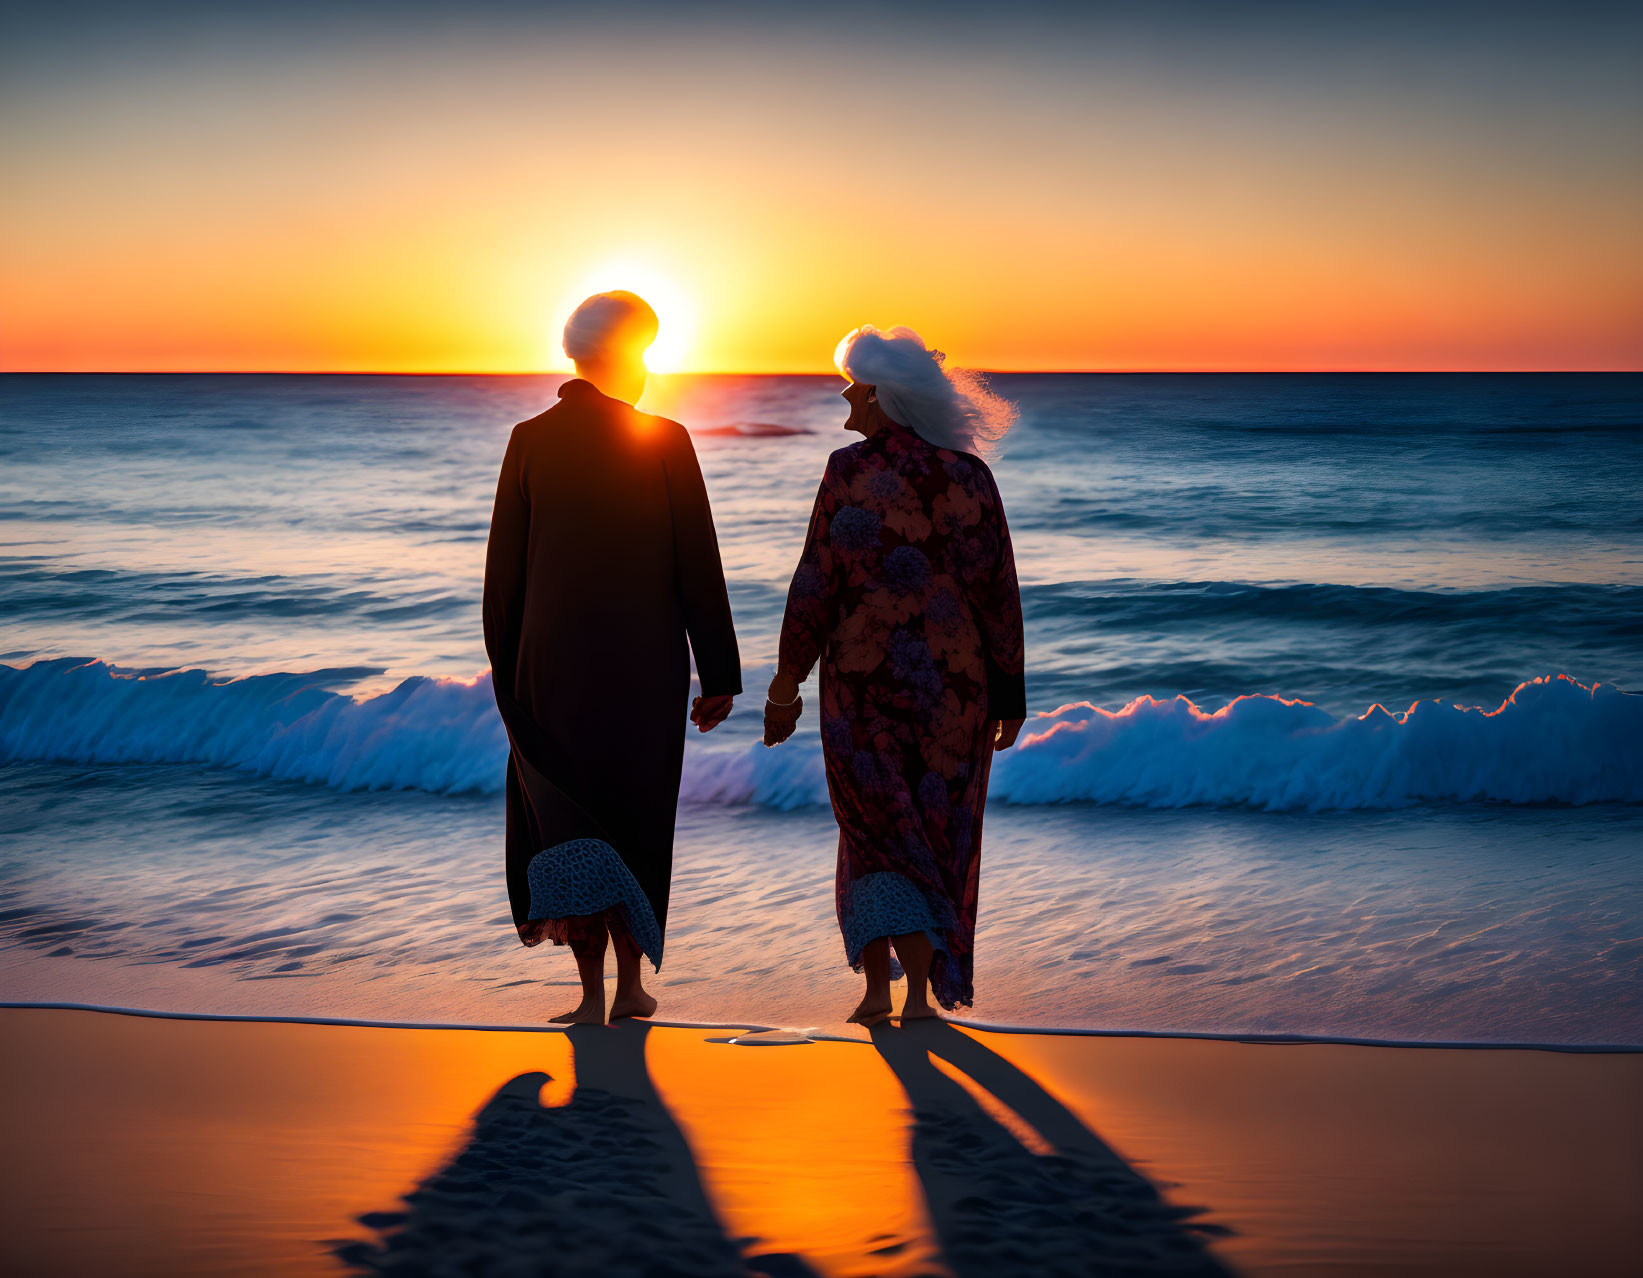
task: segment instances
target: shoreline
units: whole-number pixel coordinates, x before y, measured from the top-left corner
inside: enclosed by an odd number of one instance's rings
[[[1307,814],[991,805],[977,941],[977,1003],[962,1018],[983,1025],[1376,1041],[1608,1047],[1643,1045],[1643,903],[1634,848],[1643,832],[1643,806],[1572,809],[1423,809],[1375,814]],[[354,794],[185,767],[16,765],[5,767],[0,797],[30,853],[8,877],[13,917],[0,921],[7,1001],[419,1023],[527,1026],[559,1011],[557,985],[575,979],[568,955],[522,949],[498,903],[495,805],[406,793]],[[804,1027],[847,1013],[861,994],[840,953],[832,890],[838,830],[830,812],[680,805],[669,958],[654,989],[669,1021]],[[400,910],[419,919],[417,931],[386,941],[375,886],[388,873],[407,886]],[[262,889],[216,900],[206,913],[171,908],[199,892],[253,883]],[[212,814],[224,803],[247,813],[246,837],[227,841]],[[76,795],[74,821],[62,820],[62,794]]]
[[[1643,1045],[1366,1038],[1345,1036],[1022,1025],[985,1021],[943,1014],[940,1021],[962,1029],[1000,1035],[1236,1043],[1257,1046],[1335,1046],[1388,1049],[1462,1051],[1527,1051],[1582,1055],[1616,1055],[1643,1054]],[[59,1001],[0,1001],[0,1010],[73,1011],[166,1020],[308,1025],[372,1029],[505,1033],[562,1033],[571,1027],[559,1024],[430,1022],[341,1017],[177,1011]],[[816,1027],[768,1025],[742,1021],[695,1021],[650,1018],[643,1023],[657,1029],[740,1031],[751,1034],[783,1031],[802,1035],[810,1041],[868,1043],[869,1037],[825,1032]]]

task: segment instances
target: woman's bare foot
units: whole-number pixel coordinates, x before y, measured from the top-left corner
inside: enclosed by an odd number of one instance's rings
[[[892,1009],[892,997],[890,977],[890,943],[888,937],[878,937],[866,944],[861,951],[861,968],[865,977],[864,996],[853,1013],[847,1018],[848,1022],[870,1027],[889,1019]]]
[[[549,1023],[562,1024],[588,1024],[601,1025],[605,1024],[605,1013],[602,996],[596,1001],[586,998],[572,1011],[551,1018]]]
[[[928,1000],[930,990],[929,975],[934,953],[930,937],[922,932],[893,936],[892,943],[906,973],[907,987],[900,1018],[904,1024],[914,1020],[938,1018],[937,1009],[931,1006]]]
[[[613,1000],[610,1011],[611,1021],[625,1017],[646,1018],[650,1017],[656,1012],[657,1000],[642,988],[629,993],[618,992]]]

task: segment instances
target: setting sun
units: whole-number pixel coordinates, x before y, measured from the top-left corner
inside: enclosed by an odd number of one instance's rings
[[[651,300],[663,322],[648,364],[659,372],[827,372],[838,338],[873,314],[936,335],[958,362],[992,370],[1616,369],[1638,367],[1637,171],[1624,40],[1592,39],[1549,66],[1540,38],[1455,23],[1406,49],[1399,24],[1371,17],[1235,23],[1237,34],[1159,42],[1067,7],[1052,33],[1001,19],[992,37],[954,34],[988,76],[956,75],[910,13],[864,50],[827,20],[652,17],[628,26],[510,11],[452,44],[419,22],[357,29],[340,13],[319,45],[266,35],[305,21],[254,5],[241,16],[132,58],[112,30],[57,39],[51,17],[27,40],[0,40],[8,71],[7,197],[0,218],[0,365],[11,371],[565,372],[558,333],[571,308],[593,289],[630,288]],[[700,71],[739,48],[720,76]]]
[[[553,370],[569,368],[560,344],[560,332],[565,320],[581,301],[596,293],[624,289],[637,294],[653,307],[661,324],[658,337],[646,353],[644,362],[651,373],[670,373],[684,370],[694,349],[697,326],[696,309],[673,280],[646,264],[630,261],[618,261],[603,265],[583,276],[580,286],[562,299],[555,314],[549,318],[550,334],[544,366]]]

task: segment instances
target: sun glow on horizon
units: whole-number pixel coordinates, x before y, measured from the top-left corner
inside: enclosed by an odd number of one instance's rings
[[[646,368],[653,373],[686,372],[686,362],[695,350],[699,313],[686,294],[671,277],[642,262],[624,260],[607,263],[585,274],[578,289],[563,299],[553,319],[546,364],[550,368],[568,368],[569,362],[561,347],[561,333],[566,319],[583,300],[602,291],[627,290],[644,299],[658,315],[659,335],[644,356]]]
[[[1643,101],[1629,54],[1634,33],[1558,17],[1436,20],[1415,40],[1398,17],[1358,5],[1300,24],[1274,6],[1234,23],[1200,0],[1206,19],[1113,16],[1134,6],[1057,6],[1053,20],[1024,24],[1011,11],[935,25],[908,10],[867,47],[823,9],[776,19],[649,4],[624,17],[478,1],[473,22],[422,15],[386,29],[323,6],[216,6],[221,20],[202,24],[196,3],[161,7],[128,30],[35,5],[0,41],[8,104],[0,129],[7,197],[0,208],[0,366],[8,371],[567,372],[559,338],[565,318],[589,293],[621,287],[647,297],[662,325],[646,366],[659,373],[828,372],[838,338],[869,316],[910,325],[961,364],[997,371],[1276,371],[1643,369],[1643,253],[1635,229],[1643,179],[1633,155]]]

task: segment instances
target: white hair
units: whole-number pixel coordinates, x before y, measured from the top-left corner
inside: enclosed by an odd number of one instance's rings
[[[603,357],[626,354],[637,356],[652,344],[659,332],[659,320],[650,305],[635,294],[623,289],[591,296],[576,308],[565,325],[562,344],[565,354],[574,361],[598,360]]]
[[[886,415],[937,447],[986,456],[1016,421],[1017,407],[992,392],[981,375],[973,370],[945,368],[945,354],[926,347],[918,333],[902,325],[883,331],[867,324],[846,335],[835,348],[835,365],[852,382],[873,386]]]

